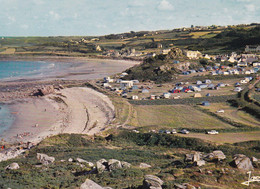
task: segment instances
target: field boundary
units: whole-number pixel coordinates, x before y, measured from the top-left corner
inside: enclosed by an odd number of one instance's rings
[[[206,101],[213,103],[225,102],[231,100],[233,100],[237,98],[237,95],[225,95],[221,96],[212,96],[208,97],[192,98],[174,99],[167,99],[149,100],[129,100],[129,103],[135,105],[178,105],[176,104],[188,105],[201,104],[201,102]]]

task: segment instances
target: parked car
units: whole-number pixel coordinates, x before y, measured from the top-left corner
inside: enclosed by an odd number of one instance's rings
[[[214,134],[219,134],[219,132],[215,130],[210,130],[212,131],[207,131],[207,134],[216,135]]]
[[[176,134],[177,133],[175,129],[172,129],[171,134]]]
[[[179,132],[183,134],[188,134],[190,132],[188,130],[184,129],[183,129]]]

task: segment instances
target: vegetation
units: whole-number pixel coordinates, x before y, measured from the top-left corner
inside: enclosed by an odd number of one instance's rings
[[[78,187],[88,178],[96,182],[102,186],[108,186],[114,188],[131,188],[136,189],[141,186],[144,175],[149,174],[153,174],[159,176],[164,182],[163,188],[173,188],[174,184],[188,182],[199,186],[208,185],[218,185],[222,188],[241,188],[240,183],[248,177],[229,165],[233,154],[240,153],[250,156],[260,157],[259,151],[249,151],[248,146],[254,147],[258,143],[245,143],[233,145],[226,145],[217,146],[213,144],[205,142],[199,139],[185,138],[163,134],[139,133],[139,134],[127,131],[120,131],[119,133],[105,138],[101,137],[96,137],[92,139],[84,135],[69,135],[65,134],[52,137],[46,139],[24,156],[4,162],[0,162],[0,187],[5,188],[9,187],[14,188],[73,188]],[[111,158],[129,162],[133,166],[129,169],[120,169],[110,172],[106,172],[98,174],[89,172],[91,168],[79,166],[76,162],[67,162],[68,158],[77,158],[77,157],[94,162],[102,158],[111,159]],[[212,152],[214,150],[222,150],[227,156],[227,160],[222,163],[207,162],[207,165],[201,168],[193,167],[192,164],[184,161],[184,157],[186,153],[190,153],[190,149],[206,153]],[[36,153],[45,153],[56,158],[55,162],[47,166],[40,167],[36,157]],[[20,165],[20,169],[5,171],[3,168],[12,162],[16,162]],[[150,164],[152,167],[148,169],[141,169],[137,166],[142,162]],[[225,174],[221,173],[222,168],[227,170]],[[224,182],[223,179],[229,179],[233,182]],[[210,169],[211,175],[206,174]],[[66,160],[64,163],[59,160]]]
[[[138,127],[142,130],[155,129],[157,130],[162,129],[169,129],[167,130],[186,128],[186,129],[199,131],[204,133],[206,129],[229,129],[234,128],[228,123],[226,123],[215,118],[210,115],[208,115],[203,112],[198,111],[197,109],[192,106],[184,105],[158,105],[156,106],[134,106],[135,114],[131,118],[129,124]]]
[[[200,104],[204,101],[207,101],[212,103],[223,102],[235,99],[236,97],[236,95],[225,95],[221,96],[213,96],[196,98],[192,98],[174,99],[168,99],[150,100],[132,100],[128,101],[132,104],[137,105],[171,105],[182,104],[193,105]]]

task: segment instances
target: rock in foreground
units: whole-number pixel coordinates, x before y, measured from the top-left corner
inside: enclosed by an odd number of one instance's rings
[[[80,189],[103,189],[103,187],[102,187],[93,181],[88,179],[86,179],[86,180],[80,187]]]
[[[143,187],[141,188],[146,189],[162,189],[162,186],[164,182],[158,177],[153,175],[146,175],[143,182]]]
[[[47,165],[54,162],[55,160],[55,158],[53,157],[51,157],[45,154],[37,153],[37,158],[43,165]]]
[[[249,158],[246,156],[242,154],[237,154],[233,156],[235,157],[234,158],[233,162],[235,166],[239,169],[246,171],[253,170],[254,168],[250,159],[251,158]]]
[[[15,170],[20,168],[18,163],[12,163],[5,168],[7,170]]]

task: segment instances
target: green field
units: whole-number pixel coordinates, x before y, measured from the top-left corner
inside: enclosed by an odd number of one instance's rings
[[[197,110],[191,106],[185,105],[158,105],[154,106],[153,105],[149,106],[134,106],[135,113],[130,120],[129,124],[134,126],[143,127],[153,126],[156,128],[181,128],[202,129],[229,129],[233,127],[215,118],[201,112]]]

